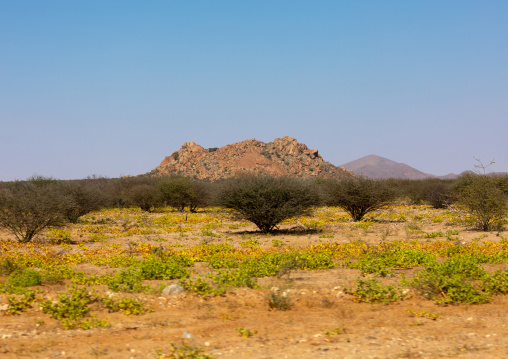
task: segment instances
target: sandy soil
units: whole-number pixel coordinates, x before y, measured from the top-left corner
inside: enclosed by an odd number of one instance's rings
[[[343,288],[351,285],[361,274],[358,269],[336,268],[328,270],[291,272],[289,276],[260,278],[261,289],[238,289],[229,291],[223,296],[205,299],[190,293],[183,293],[175,295],[110,293],[106,286],[94,286],[98,291],[118,297],[130,296],[144,299],[152,311],[140,316],[128,316],[118,313],[98,312],[98,318],[107,318],[111,326],[106,328],[63,330],[59,322],[43,312],[37,304],[22,315],[14,316],[6,314],[7,295],[0,295],[0,351],[0,358],[157,358],[157,353],[170,354],[170,343],[193,345],[218,358],[428,358],[444,357],[465,358],[508,358],[508,296],[495,296],[489,304],[440,306],[416,296],[390,305],[357,303],[352,296],[344,293]],[[361,239],[369,243],[378,243],[382,240],[423,240],[406,231],[409,221],[379,223],[365,230],[346,226],[328,225],[323,233],[332,234],[335,238],[319,238],[319,233],[310,234],[265,236],[254,232],[255,228],[250,226],[234,229],[224,227],[216,232],[222,234],[220,238],[204,238],[208,241],[222,242],[227,237],[238,242],[248,234],[268,248],[274,238],[295,246],[326,242],[345,242]],[[273,287],[287,293],[294,306],[288,311],[271,310],[267,304],[267,297]],[[475,240],[498,240],[507,233],[483,233],[469,230],[463,226],[455,226],[460,232],[459,239],[465,243]],[[161,242],[164,247],[184,241],[189,246],[203,241],[202,236],[189,234],[185,239],[175,233],[165,234],[167,241]],[[129,241],[150,242],[156,234],[114,238],[109,241],[127,246]],[[422,230],[430,232],[453,228],[441,223],[428,222],[418,223]],[[387,284],[400,281],[400,273],[410,277],[418,268],[396,270],[396,276],[380,279]],[[55,297],[55,293],[67,289],[64,283],[40,287],[46,295]],[[81,264],[75,268],[90,273],[104,273],[114,269]],[[99,248],[103,243],[87,243],[88,237],[73,235],[72,239]],[[237,328],[244,328],[254,333],[250,338],[241,337]],[[197,264],[196,269],[204,274],[208,270],[205,264]],[[435,319],[414,314],[431,312]],[[0,238],[11,238],[9,234],[3,232]],[[504,263],[490,267],[503,268]],[[164,281],[168,284],[179,281]]]

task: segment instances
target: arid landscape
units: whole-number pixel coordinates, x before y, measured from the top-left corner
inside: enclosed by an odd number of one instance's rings
[[[1,296],[0,357],[5,358],[417,358],[453,357],[458,358],[503,358],[508,355],[507,294],[493,294],[482,304],[446,303],[449,296],[438,294],[432,299],[423,294],[424,288],[404,283],[431,263],[467,257],[490,273],[505,273],[508,243],[505,232],[482,232],[471,229],[464,214],[452,207],[440,210],[421,205],[396,205],[374,212],[360,222],[352,222],[346,213],[336,207],[320,207],[310,216],[283,221],[276,233],[262,235],[253,224],[233,219],[229,210],[210,208],[187,214],[168,208],[149,214],[136,208],[106,209],[83,216],[78,223],[46,231],[28,244],[18,244],[8,232],[2,232],[0,239],[4,292]],[[5,274],[10,264],[34,268],[40,275],[41,283],[8,293],[13,276]],[[87,313],[72,320],[56,319],[65,297],[77,300],[80,287],[85,289],[80,298],[89,302]],[[182,277],[174,279],[129,279],[128,268],[140,268],[153,278]],[[177,294],[164,294],[160,291],[168,285],[179,283],[187,290]],[[385,290],[359,286],[360,281],[376,280]],[[164,263],[173,265],[159,270],[141,264],[150,262],[154,265]],[[28,293],[35,293],[26,308],[18,303],[29,297]],[[69,299],[65,311],[75,311]],[[504,283],[497,283],[506,290],[507,282],[505,274]],[[476,289],[481,287],[480,281],[472,281]],[[17,307],[9,298],[18,300]]]
[[[508,193],[507,120],[508,1],[228,1],[132,1],[0,0],[0,120],[0,359],[295,359],[508,358]]]

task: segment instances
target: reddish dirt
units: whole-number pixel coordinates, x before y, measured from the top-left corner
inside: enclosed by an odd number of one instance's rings
[[[111,326],[107,328],[63,330],[59,322],[41,311],[38,305],[19,316],[0,314],[0,358],[157,358],[156,350],[166,354],[171,352],[170,342],[181,346],[185,332],[193,336],[185,340],[187,344],[199,347],[218,358],[396,358],[430,358],[443,357],[466,358],[508,358],[508,296],[495,296],[489,304],[440,306],[416,296],[390,305],[358,303],[350,296],[341,292],[344,286],[349,287],[360,274],[358,270],[342,268],[328,270],[291,272],[289,277],[260,278],[259,282],[264,289],[239,289],[227,292],[225,296],[206,299],[187,293],[168,296],[161,295],[113,293],[117,297],[129,296],[144,299],[153,311],[140,316],[128,316],[117,313],[98,312],[98,318],[107,318]],[[327,241],[344,242],[361,238],[370,243],[379,243],[380,233],[389,234],[388,240],[397,239],[406,240],[412,236],[403,230],[408,223],[381,223],[373,230],[339,227],[324,232],[336,234],[334,239],[321,239],[317,234],[296,236],[265,236],[251,234],[267,247],[274,238],[296,246]],[[288,311],[270,310],[266,300],[272,286],[286,291],[294,306]],[[188,246],[198,242],[203,238],[182,238],[172,232],[164,246],[185,241]],[[469,242],[483,234],[460,227],[460,241]],[[75,268],[90,273],[104,273],[113,269],[81,264]],[[395,277],[380,279],[386,283],[398,283],[400,272],[409,276],[419,268],[398,270]],[[251,226],[223,232],[239,242],[243,231],[255,229]],[[42,287],[54,299],[56,292],[65,290],[65,284]],[[429,223],[420,225],[424,231],[446,230],[445,225]],[[241,337],[237,329],[242,327],[256,333],[248,338]],[[422,312],[438,315],[435,320],[410,314]],[[497,240],[503,234],[488,233],[485,240]],[[150,240],[145,235],[128,238],[140,242]],[[97,291],[108,294],[108,287],[96,286]],[[0,295],[0,307],[7,303],[6,295]],[[197,271],[206,272],[206,265],[197,264]],[[126,246],[126,238],[113,240]],[[326,335],[326,331],[332,332],[336,327],[338,334]],[[101,243],[86,243],[99,247]],[[490,266],[489,270],[504,266]]]

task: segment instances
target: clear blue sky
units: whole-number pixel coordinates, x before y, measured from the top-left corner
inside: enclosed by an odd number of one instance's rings
[[[319,151],[326,161],[339,165],[373,153],[436,175],[473,169],[475,156],[486,162],[495,159],[494,171],[508,171],[508,1],[426,0],[319,1],[277,0],[228,1],[28,0],[0,0],[0,180],[24,179],[35,173],[62,179],[83,178],[94,173],[110,177],[147,173],[186,141],[193,141],[205,147],[217,147],[251,138],[268,142],[286,134]]]

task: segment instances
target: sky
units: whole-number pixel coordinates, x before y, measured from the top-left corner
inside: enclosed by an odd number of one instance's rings
[[[508,1],[471,0],[332,0],[171,1],[91,0],[0,0],[0,181],[24,179],[36,174],[62,179],[76,179],[94,175],[114,177],[147,173],[188,140],[209,149],[253,138],[266,142],[288,135],[318,151],[326,161],[339,165],[373,154],[407,164],[423,172],[440,175],[474,169],[475,157],[486,163],[495,160],[492,171],[508,171]]]

